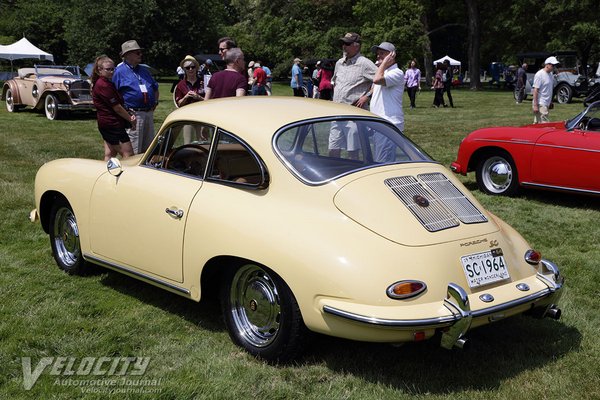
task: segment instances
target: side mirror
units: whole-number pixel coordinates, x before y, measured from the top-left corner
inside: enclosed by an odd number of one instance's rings
[[[122,166],[119,159],[114,157],[108,160],[107,165],[107,169],[109,173],[113,176],[117,177],[120,176],[123,171]]]

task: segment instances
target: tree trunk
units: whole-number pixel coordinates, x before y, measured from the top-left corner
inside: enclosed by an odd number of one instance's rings
[[[468,24],[468,52],[469,66],[470,88],[472,90],[477,90],[481,89],[480,72],[480,19],[477,0],[465,0],[467,8]]]
[[[425,85],[431,85],[433,73],[432,68],[432,61],[431,42],[429,36],[428,30],[429,30],[427,17],[424,12],[421,17],[421,21],[423,28],[424,35],[422,47],[423,55],[423,69],[425,73]]]

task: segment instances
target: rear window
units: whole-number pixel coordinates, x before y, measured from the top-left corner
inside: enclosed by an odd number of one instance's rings
[[[297,124],[283,128],[275,137],[274,143],[276,151],[295,175],[308,183],[319,184],[355,171],[387,164],[433,161],[428,155],[391,125],[378,120],[366,119],[329,119]]]

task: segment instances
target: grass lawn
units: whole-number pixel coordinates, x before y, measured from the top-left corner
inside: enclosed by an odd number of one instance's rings
[[[557,263],[567,280],[561,306],[564,315],[560,321],[515,317],[469,332],[473,347],[470,351],[448,351],[431,342],[394,347],[386,344],[369,344],[319,336],[297,365],[272,366],[256,360],[231,343],[216,304],[198,304],[114,272],[103,271],[88,277],[70,277],[59,270],[53,260],[48,239],[39,225],[28,222],[28,213],[33,207],[33,184],[36,171],[46,161],[66,157],[103,158],[102,141],[93,118],[79,117],[51,122],[42,114],[27,110],[9,115],[2,103],[0,111],[0,206],[3,212],[0,227],[0,399],[147,398],[151,399],[240,398],[269,399],[599,399],[600,391],[600,202],[598,198],[528,190],[516,198],[492,197],[478,192],[473,175],[461,178],[485,207],[515,227],[544,257]],[[425,90],[417,96],[417,109],[406,109],[406,134],[446,167],[454,160],[460,140],[475,128],[498,125],[520,125],[532,121],[530,102],[516,105],[509,91],[460,89],[453,92],[455,108],[432,109],[433,92]],[[144,376],[126,375],[133,382],[113,387],[124,392],[111,394],[106,387],[94,391],[74,385],[48,367],[29,391],[24,390],[23,359],[30,357],[32,372],[43,357],[71,357],[79,363],[86,357],[150,357]],[[156,114],[156,129],[174,106],[168,95],[170,84],[161,84],[162,99]],[[551,113],[551,120],[568,118],[583,108],[580,99],[569,105],[558,105]],[[291,89],[284,83],[275,85],[274,94],[291,95]],[[101,382],[113,377],[99,376],[77,377]]]

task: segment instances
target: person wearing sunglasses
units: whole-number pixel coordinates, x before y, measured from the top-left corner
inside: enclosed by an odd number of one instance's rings
[[[178,108],[186,105],[203,100],[204,91],[203,82],[198,76],[199,64],[197,60],[192,55],[188,55],[181,61],[180,65],[184,70],[185,74],[185,78],[180,81],[176,87],[175,92],[175,101]]]
[[[361,38],[359,34],[352,32],[347,32],[340,40],[342,45],[343,55],[336,63],[331,82],[333,87],[333,102],[352,105],[360,108],[367,109],[374,77],[377,69],[374,63],[360,53],[361,47]],[[361,145],[358,141],[356,124],[352,122],[335,122],[332,127],[329,139],[329,156],[334,157],[340,157],[342,149],[347,149],[349,159],[356,159]]]
[[[112,81],[113,74],[115,69],[113,60],[104,55],[96,58],[92,75],[92,82],[93,86],[92,93],[93,102],[96,109],[97,122],[99,131],[104,141],[104,160],[107,161],[118,154],[125,158],[133,155],[133,150],[130,139],[126,131],[132,124],[135,126],[136,119],[135,115],[130,115],[124,107],[124,102],[122,97],[116,89]]]
[[[128,131],[135,154],[141,153],[145,152],[150,145],[154,137],[154,130],[153,113],[159,101],[159,87],[157,82],[146,67],[141,65],[143,52],[136,40],[130,40],[123,43],[120,54],[123,60],[116,68],[113,77],[113,82],[121,95],[123,96],[126,108],[134,111],[136,116],[136,128]]]
[[[230,37],[223,37],[218,40],[218,50],[219,54],[224,61],[228,50],[237,47],[236,42]]]

